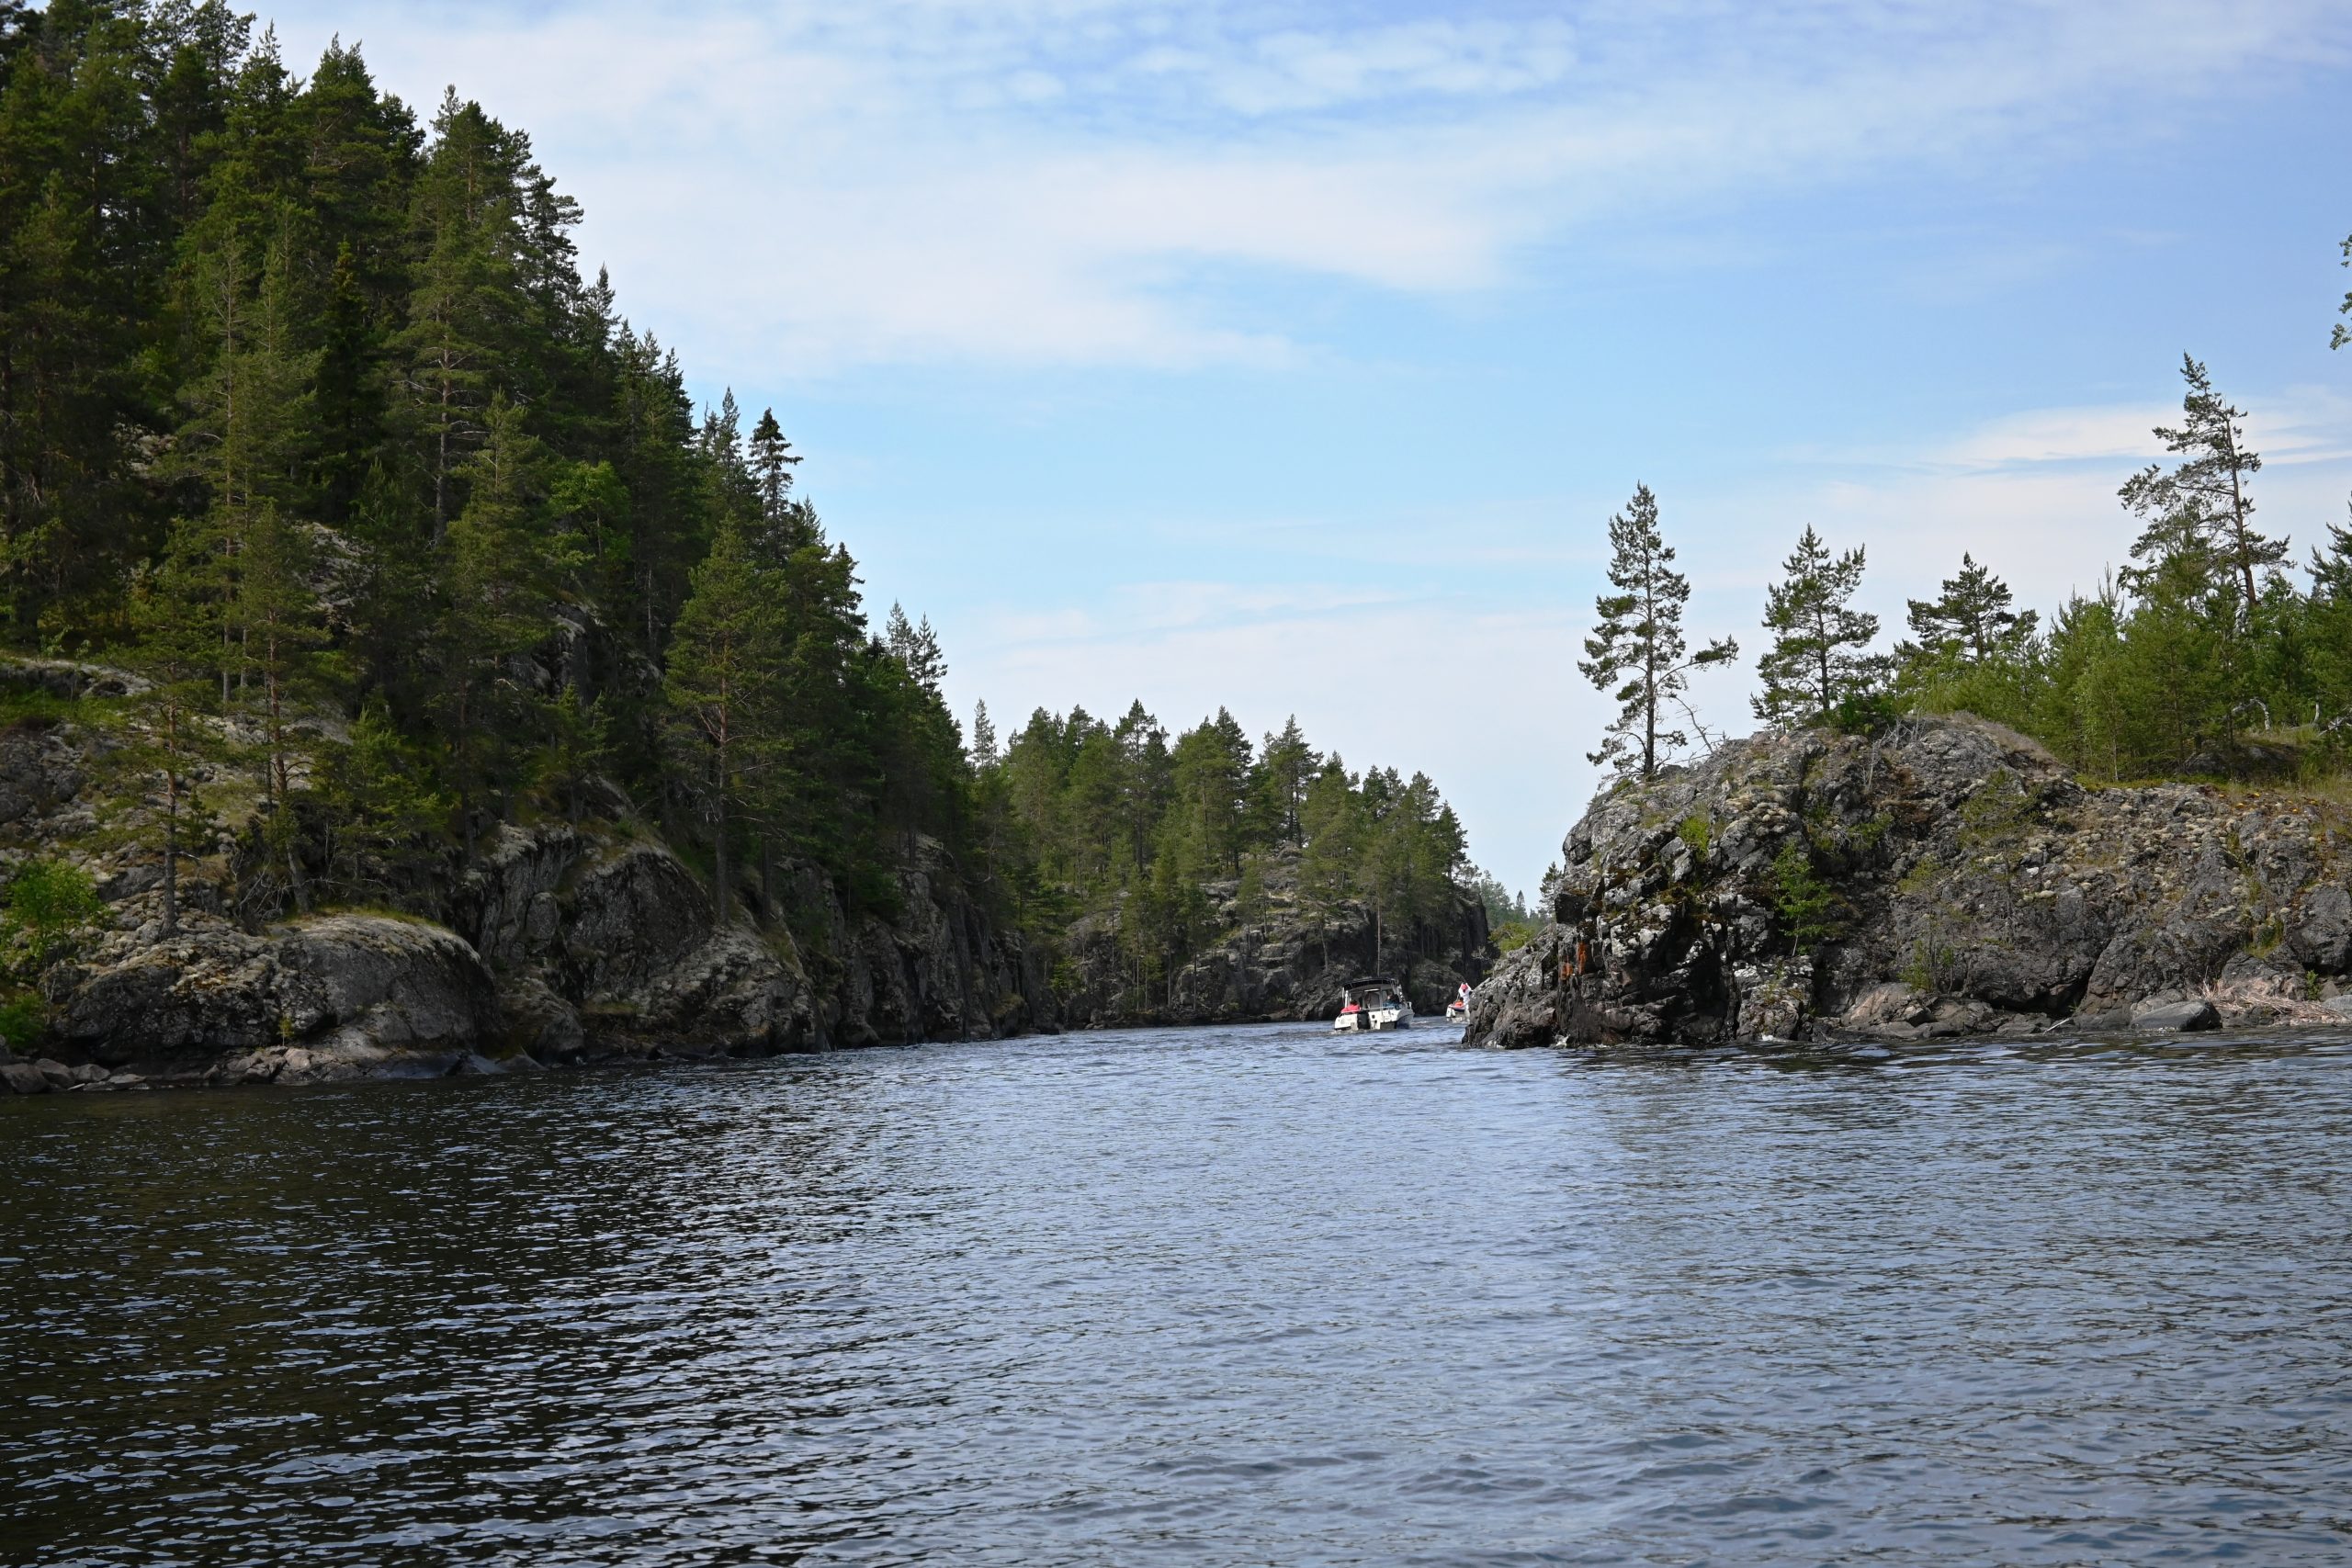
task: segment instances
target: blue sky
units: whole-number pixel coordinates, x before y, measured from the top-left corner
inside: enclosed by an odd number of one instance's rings
[[[547,167],[586,205],[582,259],[610,265],[628,314],[681,350],[698,396],[773,406],[805,455],[805,489],[860,558],[876,610],[897,598],[942,631],[959,712],[982,697],[1005,728],[1039,705],[1119,712],[1136,695],[1173,728],[1227,705],[1255,732],[1298,718],[1351,761],[1427,770],[1462,810],[1479,863],[1530,889],[1598,782],[1584,759],[1607,712],[1573,669],[1605,559],[1604,519],[1646,481],[1693,581],[1692,632],[1754,636],[1765,585],[1804,525],[1871,552],[1867,600],[1889,623],[1972,549],[2040,604],[2096,582],[2132,535],[2113,491],[2153,450],[2187,350],[2252,414],[2266,521],[2305,545],[2344,513],[2352,468],[2352,355],[2326,349],[2352,213],[2352,5],[2281,3],[1844,4],[1159,5],[1143,0],[893,0],[763,6],[356,2],[268,10],[298,70],[334,32],[360,42],[384,85],[428,108],[447,83],[533,134]],[[1710,725],[1744,731],[1747,676],[1729,672],[1696,693]]]

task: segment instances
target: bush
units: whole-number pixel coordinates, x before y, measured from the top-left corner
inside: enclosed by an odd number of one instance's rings
[[[4,921],[34,969],[45,966],[66,941],[96,924],[106,912],[89,874],[77,866],[55,860],[37,859],[21,863],[8,886]]]
[[[11,1049],[25,1050],[39,1043],[48,1033],[49,1006],[37,992],[23,989],[0,998],[0,1037]]]
[[[1872,735],[1884,728],[1901,716],[1902,707],[1892,694],[1883,690],[1857,690],[1846,694],[1827,716],[1829,724],[1840,733],[1858,736]]]
[[[1808,845],[1799,837],[1789,840],[1773,863],[1772,903],[1790,936],[1792,953],[1804,953],[1823,941],[1837,937],[1844,927],[1839,916],[1842,905],[1835,890],[1815,871]]]

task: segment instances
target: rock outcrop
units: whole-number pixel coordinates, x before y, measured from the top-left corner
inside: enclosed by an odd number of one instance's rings
[[[1704,762],[1601,795],[1568,836],[1551,924],[1506,961],[1475,996],[1467,1038],[1498,1045],[1732,1041],[1854,1034],[1896,1039],[2042,1029],[2069,1019],[2076,1028],[2170,1030],[2327,1019],[2352,955],[2352,812],[2314,799],[2185,784],[2089,788],[2028,739],[1962,716],[1905,721],[1874,737],[1769,732],[1722,746]]]
[[[90,870],[108,910],[103,929],[41,977],[51,1018],[43,1058],[16,1062],[0,1041],[0,1082],[20,1093],[140,1082],[279,1082],[519,1070],[552,1064],[730,1055],[1009,1034],[1057,1028],[1060,1016],[1041,963],[978,904],[942,845],[921,840],[895,873],[886,912],[853,908],[815,867],[782,865],[757,907],[717,927],[705,883],[667,848],[627,821],[497,829],[477,861],[405,914],[334,912],[281,918],[276,891],[256,902],[238,872],[237,840],[189,844],[181,864],[181,930],[162,935],[160,862],[144,834],[118,835],[112,847],[91,852],[94,737],[49,719],[0,728],[0,867],[26,857],[68,855]],[[64,664],[35,672],[78,696],[104,672]]]
[[[199,913],[169,941],[142,942],[138,933],[117,933],[96,945],[86,966],[51,976],[62,998],[57,1031],[64,1046],[96,1065],[152,1078],[197,1077],[211,1082],[315,1081],[360,1077],[435,1076],[486,1066],[480,1054],[500,1037],[501,1019],[491,978],[471,945],[441,926],[395,917],[341,914],[295,919],[258,936]]]

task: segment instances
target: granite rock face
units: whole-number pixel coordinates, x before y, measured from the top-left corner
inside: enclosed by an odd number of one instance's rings
[[[1961,715],[1905,720],[1876,737],[1770,732],[1723,745],[1704,762],[1601,795],[1568,836],[1553,921],[1476,995],[1467,1037],[1495,1044],[1711,1042],[1852,1034],[1897,1039],[2029,1030],[2072,1019],[2081,1026],[2171,1028],[2321,1020],[2352,958],[2352,818],[2339,807],[2279,793],[2247,795],[2188,784],[2089,789],[2030,739]]]
[[[211,917],[192,915],[179,936],[150,943],[123,933],[97,945],[85,967],[53,977],[63,992],[57,1030],[66,1045],[98,1066],[224,1081],[313,1081],[353,1077],[436,1076],[459,1069],[499,1032],[501,1020],[492,980],[472,947],[444,927],[394,917],[342,914],[300,919],[255,936]]]

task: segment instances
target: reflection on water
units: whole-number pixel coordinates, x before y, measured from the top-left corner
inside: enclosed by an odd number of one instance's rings
[[[2197,1560],[2339,1562],[2352,1555],[2352,1048],[2335,1039],[1917,1047],[1758,1058],[1675,1052],[1626,1061],[1464,1052],[1436,1032],[1362,1039],[1253,1027],[802,1057],[734,1068],[261,1093],[56,1097],[0,1104],[0,1559],[63,1562],[1202,1563]]]

